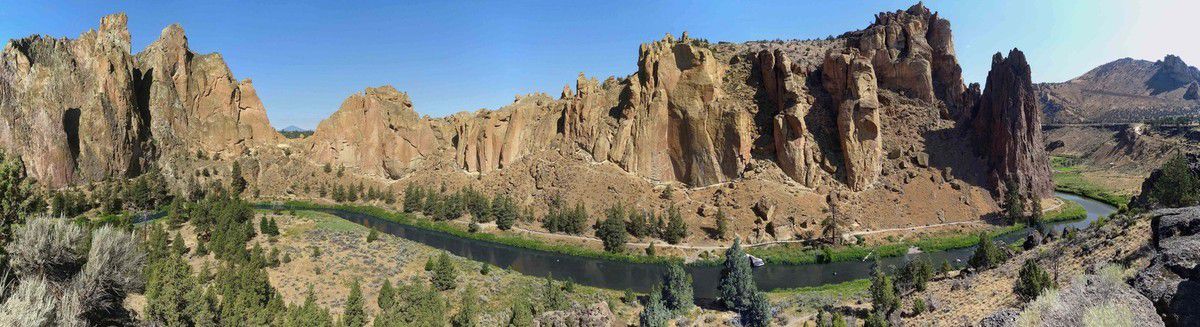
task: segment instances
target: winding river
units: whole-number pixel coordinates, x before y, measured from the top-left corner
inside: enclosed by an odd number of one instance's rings
[[[617,290],[628,289],[644,292],[660,281],[665,269],[664,265],[630,263],[568,255],[516,247],[489,242],[461,238],[448,234],[405,225],[370,215],[334,209],[320,209],[322,211],[362,225],[374,228],[386,233],[425,244],[467,258],[501,267],[508,267],[523,274],[541,277],[548,276],[561,280],[570,279],[579,284]],[[790,265],[770,265],[754,268],[755,281],[761,290],[803,287],[844,282],[868,277],[875,260],[812,264]],[[1094,200],[1070,194],[1056,193],[1059,197],[1080,203],[1087,211],[1087,219],[1054,223],[1047,226],[1060,231],[1068,227],[1082,228],[1101,216],[1106,216],[1116,211],[1114,207]],[[715,298],[721,266],[689,266],[685,268],[692,276],[696,298]],[[975,247],[920,254],[928,256],[934,263],[946,261],[964,263],[973,253]],[[1002,235],[996,239],[1011,243],[1026,236],[1029,228]],[[901,266],[914,255],[879,259],[884,266]]]

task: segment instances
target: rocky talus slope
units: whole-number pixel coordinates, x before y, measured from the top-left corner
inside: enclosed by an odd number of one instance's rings
[[[1200,70],[1185,63],[1178,56],[1168,55],[1161,60],[1151,61],[1124,58],[1100,66],[1078,77],[1062,83],[1042,83],[1037,85],[1038,99],[1050,123],[1129,123],[1187,114],[1200,107]]]
[[[51,187],[136,175],[155,164],[164,153],[193,153],[197,148],[238,157],[255,145],[278,141],[280,137],[268,124],[264,108],[249,81],[237,82],[218,54],[198,55],[188,50],[186,37],[177,25],[166,28],[159,39],[136,57],[132,55],[126,15],[119,14],[103,17],[99,28],[85,33],[74,40],[37,36],[11,41],[5,46],[0,71],[0,144],[6,150],[20,155],[32,176]]]

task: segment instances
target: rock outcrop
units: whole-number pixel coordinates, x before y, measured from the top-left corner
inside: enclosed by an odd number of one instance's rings
[[[1048,297],[1044,296],[1030,303],[1019,316],[1014,316],[1013,309],[1003,309],[979,322],[981,326],[1026,326],[1032,324],[1038,326],[1083,326],[1098,323],[1117,323],[1111,319],[1130,322],[1132,326],[1164,326],[1163,320],[1152,310],[1153,306],[1147,298],[1120,280],[1110,280],[1103,276],[1095,275],[1085,275],[1078,278],[1055,296]]]
[[[851,189],[862,190],[876,179],[881,171],[882,149],[880,118],[879,112],[881,107],[878,98],[878,88],[874,70],[868,58],[861,55],[854,49],[849,49],[843,52],[828,54],[822,68],[822,75],[825,88],[829,94],[837,111],[837,129],[845,167],[846,183]]]
[[[135,90],[134,62],[130,52],[130,38],[125,14],[104,16],[98,29],[84,33],[74,40],[35,36],[8,42],[3,51],[0,67],[0,147],[22,157],[30,175],[53,188],[72,183],[135,175],[148,165],[150,160],[147,119],[148,113],[138,105]]]
[[[1200,326],[1200,290],[1200,206],[1174,209],[1162,209],[1151,212],[1154,256],[1150,266],[1141,271],[1134,280],[1134,286],[1154,303],[1158,311],[1169,324],[1177,326]]]
[[[328,163],[352,168],[362,173],[391,178],[399,178],[406,174],[416,161],[429,155],[439,148],[430,121],[421,118],[413,109],[409,96],[390,86],[382,86],[374,88],[367,88],[364,92],[355,94],[346,99],[333,115],[320,123],[311,138],[309,152],[310,158],[319,163]]]
[[[201,149],[211,153],[225,153],[240,155],[253,145],[279,143],[283,138],[268,122],[265,109],[250,80],[237,81],[220,54],[196,54],[190,50],[184,30],[178,25],[171,25],[164,29],[157,40],[136,56],[140,100],[149,112],[149,123],[157,145],[169,149],[179,149],[188,152]]]
[[[783,50],[775,49],[774,51],[762,50],[756,56],[757,65],[762,79],[762,86],[777,113],[773,118],[772,128],[776,163],[789,177],[809,187],[813,187],[819,170],[817,155],[813,148],[812,136],[804,120],[813,104],[814,99],[805,88],[806,79],[809,72],[803,71],[800,65],[794,65]]]
[[[994,55],[986,86],[973,110],[964,116],[964,123],[973,136],[982,155],[987,158],[990,181],[999,194],[1005,194],[1007,183],[1019,188],[1019,194],[1040,197],[1048,197],[1053,189],[1041,126],[1041,116],[1032,85],[1030,68],[1021,50],[1013,49],[1006,58],[999,53]]]
[[[557,118],[556,102],[542,93],[517,98],[514,103],[499,110],[494,111],[482,110],[473,114],[460,113],[446,119],[452,131],[450,139],[455,152],[453,156],[457,165],[471,172],[487,173],[505,168],[515,161],[530,153],[544,149],[556,138]]]
[[[944,101],[947,106],[956,107],[960,105],[966,89],[961,76],[961,69],[955,57],[950,23],[919,3],[904,11],[877,14],[874,23],[850,40],[866,58],[870,58],[881,87],[897,91],[928,102],[938,99]]]

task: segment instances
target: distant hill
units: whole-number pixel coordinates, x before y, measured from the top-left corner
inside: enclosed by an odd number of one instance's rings
[[[295,139],[296,138],[305,138],[313,134],[314,132],[313,130],[305,129],[294,125],[290,125],[278,131],[287,138]]]
[[[1041,83],[1036,86],[1039,101],[1047,118],[1047,123],[1111,123],[1142,122],[1180,116],[1194,116],[1200,108],[1200,70],[1185,63],[1177,56],[1167,55],[1163,60],[1151,61],[1124,58],[1100,66],[1078,77],[1063,83]]]
[[[308,132],[313,130],[302,128],[294,125],[290,125],[280,130],[280,132]]]

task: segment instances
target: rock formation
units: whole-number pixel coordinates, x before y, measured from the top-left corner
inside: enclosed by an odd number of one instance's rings
[[[1032,86],[1030,69],[1022,52],[1014,48],[1005,59],[1000,53],[994,55],[986,86],[973,110],[964,117],[964,122],[978,144],[980,152],[988,161],[989,179],[999,194],[1005,194],[1006,183],[1020,188],[1019,193],[1043,197],[1049,196],[1053,188],[1041,128],[1041,117]]]
[[[147,166],[149,158],[145,108],[137,105],[137,95],[134,91],[134,68],[126,15],[119,14],[103,17],[99,28],[82,34],[75,40],[36,36],[10,41],[4,48],[0,70],[0,146],[24,159],[29,175],[53,188],[71,183],[134,175]]]
[[[339,109],[329,118],[321,122],[311,138],[310,157],[318,163],[328,163],[352,168],[363,173],[398,179],[411,168],[415,160],[428,156],[438,148],[430,122],[422,119],[413,109],[409,96],[390,86],[374,88],[367,88],[364,92],[353,95],[344,101]]]
[[[136,56],[140,100],[150,113],[150,127],[158,146],[170,148],[188,148],[186,152],[201,149],[211,153],[227,152],[233,155],[240,155],[255,144],[276,144],[283,138],[269,125],[265,109],[250,80],[237,81],[220,54],[196,54],[189,49],[187,37],[180,25],[171,25],[164,29],[157,40]]]
[[[846,182],[853,190],[862,190],[876,179],[881,171],[882,149],[880,118],[879,111],[881,106],[878,99],[876,78],[871,63],[853,48],[839,54],[833,53],[827,55],[822,70],[825,89],[830,95],[837,110],[837,125],[838,135],[842,149],[846,175]]]
[[[894,90],[928,102],[938,99],[944,101],[947,106],[956,107],[961,104],[965,87],[961,75],[961,69],[955,57],[950,23],[919,3],[907,10],[878,14],[873,24],[853,37],[850,43],[857,44],[858,50],[871,60],[881,87]]]
[[[1153,302],[1159,312],[1168,323],[1177,326],[1193,326],[1200,325],[1200,299],[1200,206],[1174,209],[1163,209],[1151,212],[1153,238],[1152,243],[1155,253],[1151,265],[1139,273],[1134,280],[1134,286]]]
[[[790,178],[812,188],[817,177],[818,165],[817,152],[813,151],[812,144],[813,140],[804,118],[812,106],[814,99],[804,87],[808,72],[802,71],[800,65],[794,65],[783,50],[775,49],[774,51],[762,50],[756,56],[758,68],[762,78],[763,88],[770,99],[777,113],[773,118],[772,126],[776,163]]]

